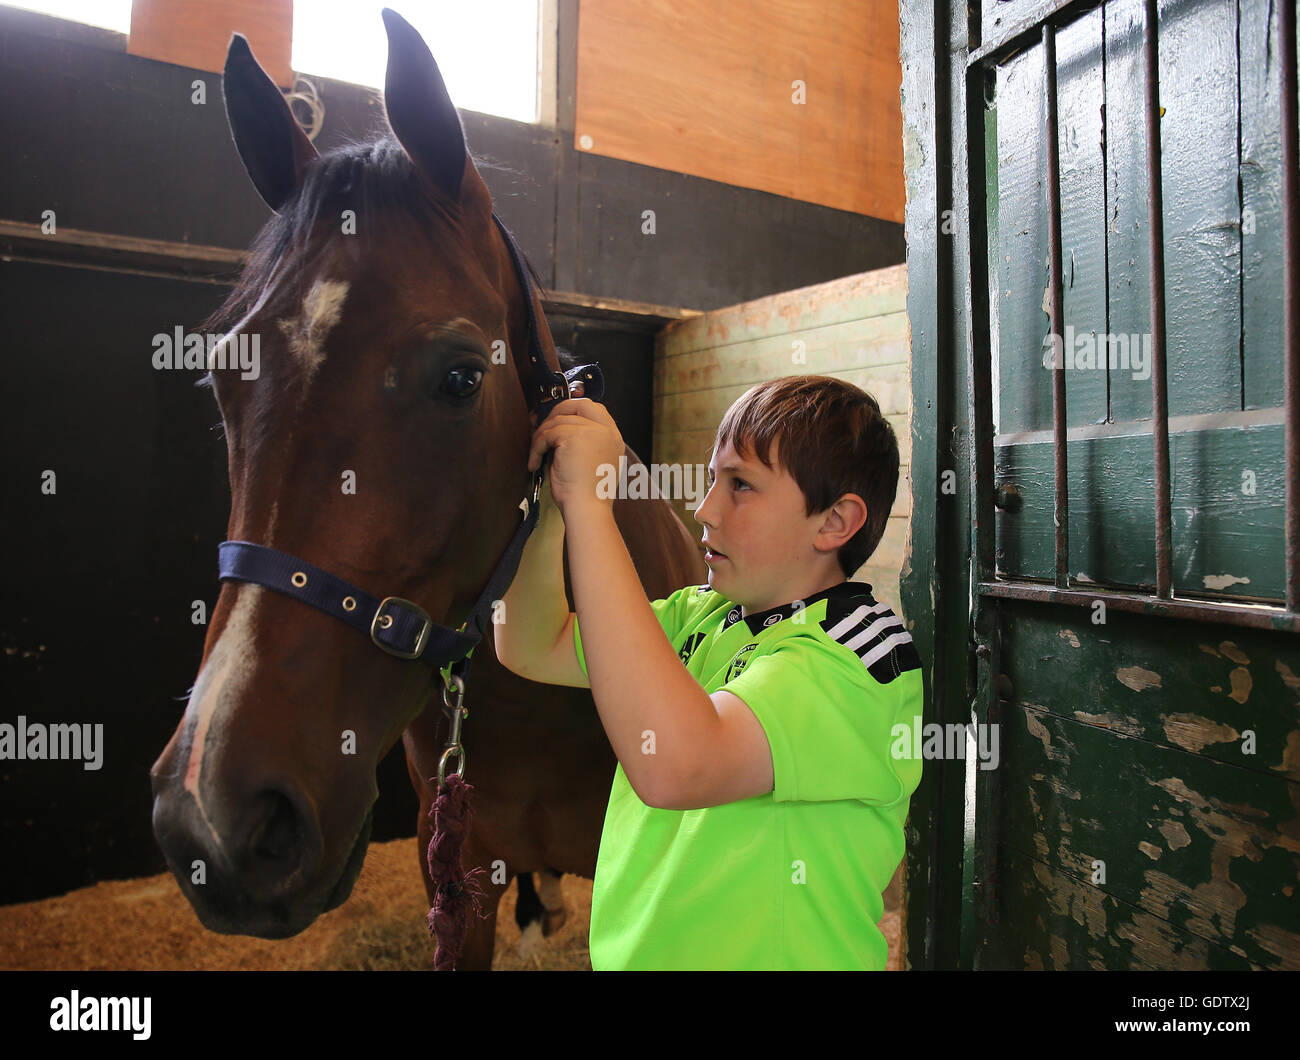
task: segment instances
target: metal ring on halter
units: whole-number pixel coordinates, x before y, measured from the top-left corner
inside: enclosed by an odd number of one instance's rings
[[[458,777],[463,777],[466,759],[464,748],[458,744],[447,746],[440,759],[438,769],[438,782],[440,790],[446,784],[445,770],[449,757],[455,754],[459,760],[459,765],[454,775]]]

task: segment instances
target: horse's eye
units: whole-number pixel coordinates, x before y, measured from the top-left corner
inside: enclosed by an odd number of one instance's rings
[[[454,398],[466,398],[472,395],[479,387],[484,373],[481,369],[474,367],[458,367],[450,370],[441,382],[439,388],[440,392]]]

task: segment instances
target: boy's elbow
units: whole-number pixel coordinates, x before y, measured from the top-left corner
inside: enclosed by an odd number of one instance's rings
[[[500,624],[494,624],[493,641],[497,660],[504,668],[517,676],[524,678],[528,677],[520,663],[505,650],[499,630]]]
[[[650,808],[658,809],[677,810],[688,808],[683,804],[690,800],[684,796],[683,785],[679,779],[663,776],[656,778],[657,782],[652,782],[651,776],[639,776],[634,785],[629,777],[629,783],[643,804]]]
[[[669,800],[665,800],[657,793],[647,788],[633,785],[629,779],[629,785],[633,787],[634,792],[638,798],[646,807],[656,809],[668,809],[672,807],[667,804]]]

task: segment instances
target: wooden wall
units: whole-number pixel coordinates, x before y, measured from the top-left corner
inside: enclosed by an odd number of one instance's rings
[[[581,0],[578,46],[577,115],[573,144],[576,149],[798,199],[901,223],[904,209],[898,5],[886,2],[844,4],[839,0],[729,0]]]
[[[906,266],[898,265],[737,305],[666,326],[656,342],[654,400],[655,432],[653,462],[661,464],[708,465],[718,424],[731,404],[754,384],[791,375],[813,374],[832,375],[858,385],[876,398],[898,437],[901,462],[899,488],[885,533],[876,551],[853,577],[872,584],[876,596],[900,612],[899,581],[911,514],[910,466],[911,458],[909,345]],[[681,518],[694,533],[701,528],[681,498],[672,500]]]

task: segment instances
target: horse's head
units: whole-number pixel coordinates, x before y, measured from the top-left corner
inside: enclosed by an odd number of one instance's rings
[[[490,195],[467,151],[462,127],[428,46],[407,23],[385,10],[390,45],[384,101],[393,136],[318,155],[241,36],[231,42],[224,77],[226,105],[236,146],[258,191],[275,213],[258,237],[238,286],[208,327],[228,334],[209,354],[209,377],[224,421],[232,499],[228,538],[266,545],[306,560],[373,594],[413,600],[441,625],[458,626],[510,541],[528,484],[529,406],[520,370],[527,346],[524,296],[507,245],[492,219]],[[426,705],[436,685],[433,668],[380,651],[370,639],[315,608],[251,582],[224,580],[209,626],[200,668],[184,717],[152,770],[155,833],[171,868],[204,924],[217,931],[275,937],[291,936],[346,899],[361,868],[369,836],[377,764]],[[238,350],[258,350],[256,376],[238,361]],[[537,317],[549,358],[555,355],[537,302]]]

